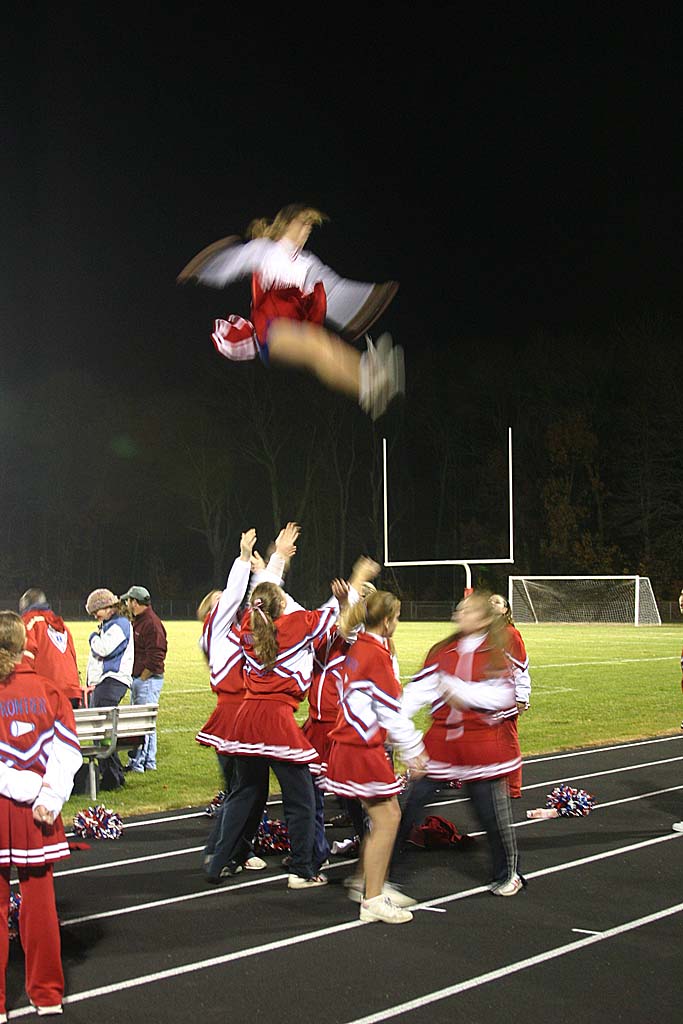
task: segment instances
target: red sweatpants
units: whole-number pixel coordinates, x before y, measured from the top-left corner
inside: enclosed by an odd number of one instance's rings
[[[39,867],[18,867],[21,898],[19,921],[20,937],[25,956],[25,987],[30,1000],[35,1006],[52,1006],[61,1004],[64,991],[64,980],[61,959],[61,945],[53,882],[53,869],[51,864]],[[10,891],[10,868],[3,865],[0,869],[0,1013],[5,1011],[6,973],[9,950],[8,918]]]
[[[520,764],[520,767],[506,776],[509,795],[511,799],[521,798],[522,780],[522,768]],[[502,725],[512,743],[513,743],[519,751],[518,723],[518,716],[504,719]]]

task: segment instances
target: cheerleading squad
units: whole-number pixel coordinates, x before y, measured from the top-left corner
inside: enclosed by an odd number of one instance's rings
[[[345,883],[349,897],[360,904],[360,920],[398,924],[410,921],[415,901],[389,878],[404,841],[435,790],[455,781],[465,785],[487,838],[492,861],[491,893],[513,897],[525,883],[520,868],[509,800],[521,794],[521,757],[517,728],[517,716],[528,708],[530,688],[527,656],[504,599],[475,592],[463,600],[455,611],[455,632],[431,650],[422,669],[402,692],[393,638],[401,612],[398,597],[371,584],[380,566],[363,556],[356,561],[349,581],[333,580],[330,599],[315,611],[302,608],[283,590],[284,573],[295,551],[300,528],[291,522],[280,532],[267,565],[255,552],[255,530],[244,532],[224,590],[210,592],[197,610],[203,626],[200,644],[209,664],[211,685],[218,698],[215,711],[195,739],[217,751],[227,794],[219,809],[204,854],[205,878],[215,885],[240,870],[266,867],[252,847],[268,796],[270,768],[280,783],[291,852],[288,861],[288,888],[298,890],[327,885],[322,869],[330,852],[324,833],[323,798],[326,792],[361,807],[366,821],[357,869]],[[398,753],[410,776],[402,812],[398,798],[403,786],[393,767],[392,752]],[[412,722],[421,708],[428,708],[432,723],[423,735]],[[302,728],[296,722],[295,711],[307,696],[310,715]]]

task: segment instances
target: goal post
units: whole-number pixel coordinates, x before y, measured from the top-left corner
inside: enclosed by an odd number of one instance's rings
[[[661,625],[661,619],[649,577],[636,575],[630,576],[597,575],[593,576],[509,576],[508,597],[514,620],[523,623],[631,623],[635,625]]]
[[[514,564],[514,515],[513,492],[513,459],[512,428],[508,426],[506,439],[507,471],[506,485],[507,495],[508,554],[501,557],[463,557],[439,559],[430,558],[409,560],[398,560],[390,558],[389,545],[389,482],[387,440],[385,436],[382,441],[384,562],[385,567],[461,566],[465,573],[465,596],[472,592],[472,580],[471,565]]]

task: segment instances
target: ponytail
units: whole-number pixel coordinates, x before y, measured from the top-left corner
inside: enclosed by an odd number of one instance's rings
[[[12,610],[0,611],[0,680],[5,680],[14,670],[19,662],[26,643],[26,632],[22,618]]]
[[[278,652],[277,632],[274,620],[280,616],[282,609],[282,601],[283,593],[280,587],[272,583],[262,583],[254,588],[251,600],[250,628],[253,638],[253,648],[258,659],[266,669],[272,669],[277,658]]]

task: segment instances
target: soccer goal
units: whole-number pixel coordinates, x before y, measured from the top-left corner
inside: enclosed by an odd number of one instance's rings
[[[514,620],[523,623],[632,623],[636,625],[661,625],[661,620],[649,577],[634,576],[509,576],[508,598]]]

